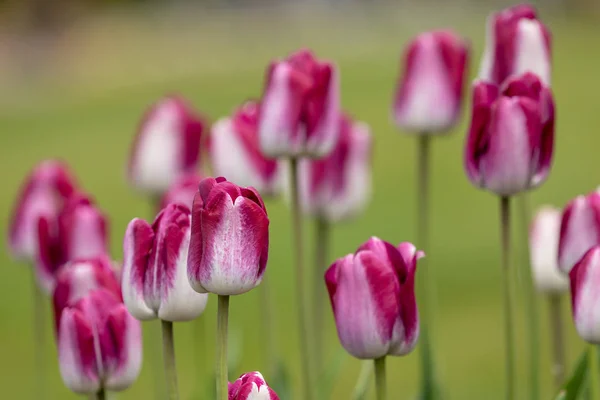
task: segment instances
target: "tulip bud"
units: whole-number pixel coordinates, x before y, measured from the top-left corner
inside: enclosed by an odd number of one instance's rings
[[[406,130],[424,134],[428,134],[448,131],[456,124],[460,115],[463,96],[464,82],[466,76],[469,50],[466,42],[452,31],[434,31],[420,34],[410,42],[403,57],[404,73],[399,80],[394,102],[394,117],[398,126]]]
[[[241,106],[231,118],[224,118],[216,122],[212,130],[210,146],[210,150],[213,172],[219,176],[227,176],[230,181],[240,186],[252,186],[264,195],[272,195],[279,191],[280,178],[278,161],[274,159],[269,159],[264,156],[260,148],[257,128],[259,105],[256,101],[248,101]]]
[[[478,78],[500,84],[510,77],[528,72],[536,74],[545,85],[550,85],[551,65],[551,35],[547,27],[537,19],[536,11],[531,5],[518,5],[493,14],[488,18],[487,25],[486,44]]]
[[[562,215],[558,253],[558,263],[559,267],[564,273],[568,273],[573,267],[589,249],[595,245],[600,244],[600,192],[595,191],[585,196],[578,196],[567,204],[564,209]]]
[[[165,194],[161,200],[161,209],[165,208],[168,204],[173,203],[181,204],[191,209],[194,196],[197,193],[199,184],[202,178],[199,174],[193,173],[189,174],[186,174],[178,178]]]
[[[263,153],[269,157],[298,156],[323,157],[331,151],[337,139],[337,121],[340,110],[340,94],[338,72],[334,64],[317,60],[309,50],[300,50],[282,61],[272,63],[268,69],[265,87],[258,120],[259,142]]]
[[[355,215],[364,209],[370,197],[371,191],[371,163],[372,139],[369,127],[365,123],[353,122],[348,116],[341,116],[339,121],[340,137],[336,146],[331,154],[324,159],[316,160],[301,160],[300,165],[300,181],[303,187],[300,193],[302,204],[305,212],[312,215],[317,215],[332,221],[338,221]]]
[[[188,277],[193,288],[200,293],[214,293],[220,295],[233,295],[245,293],[255,287],[261,282],[268,258],[269,221],[263,200],[255,189],[240,187],[219,176],[219,178],[207,178],[202,181],[195,197],[192,213],[192,231],[189,249],[188,268]]]
[[[598,313],[600,306],[600,246],[596,245],[586,252],[569,273],[571,289],[572,305],[572,311],[576,329],[581,338],[586,341],[595,344],[600,344],[600,313]]]
[[[200,166],[200,150],[201,140],[204,129],[204,123],[200,117],[196,115],[190,105],[183,99],[179,97],[166,97],[150,107],[145,115],[133,144],[129,165],[128,176],[131,185],[144,192],[155,194],[161,194],[167,191],[174,182],[178,176],[198,170]]]
[[[49,160],[41,163],[36,166],[26,179],[16,201],[9,229],[9,249],[14,257],[21,260],[35,261],[38,254],[38,224],[41,216],[47,218],[50,225],[55,226],[57,216],[62,208],[65,201],[73,192],[76,184],[66,165],[59,161]]]
[[[229,383],[228,393],[229,392],[228,400],[279,400],[278,396],[267,384],[260,372],[252,372],[241,375],[234,383]]]
[[[120,391],[126,389],[137,379],[141,367],[142,353],[141,327],[139,322],[130,315],[124,305],[111,293],[105,289],[99,289],[91,292],[75,304],[64,309],[60,321],[58,336],[58,355],[60,372],[65,385],[75,393],[94,394],[102,388],[112,391]]]
[[[190,237],[190,227],[191,221],[189,208],[180,204],[170,204],[159,213],[152,225],[141,219],[136,218],[130,222],[124,237],[124,255],[122,281],[122,290],[125,303],[130,313],[139,320],[149,320],[157,318],[168,321],[187,321],[196,318],[204,311],[207,301],[207,295],[196,293],[188,283],[186,270]]]
[[[535,285],[540,292],[553,293],[563,293],[568,287],[568,280],[559,269],[557,264],[558,246],[561,218],[561,211],[555,208],[546,206],[539,209],[533,219],[529,235],[529,241],[531,264]]]
[[[355,253],[339,259],[326,271],[325,279],[331,302],[340,341],[343,347],[353,356],[362,359],[373,359],[388,355],[405,355],[415,347],[419,332],[417,307],[414,292],[414,282],[417,260],[425,255],[422,251],[418,251],[411,243],[405,242],[396,247],[380,239],[373,237],[359,248]]]
[[[486,189],[501,196],[510,196],[538,186],[545,181],[549,172],[552,159],[554,135],[554,105],[552,95],[549,89],[543,86],[539,79],[533,74],[526,74],[507,81],[501,91],[493,84],[485,82],[476,82],[473,93],[473,112],[465,152],[465,166],[468,177],[475,186]]]
[[[64,308],[68,306],[73,306],[82,298],[88,295],[91,291],[102,288],[107,290],[112,293],[122,302],[121,288],[112,260],[106,256],[96,258],[84,259],[70,262],[64,265],[56,274],[56,285],[53,296],[53,300],[56,328],[58,331],[61,314]]]

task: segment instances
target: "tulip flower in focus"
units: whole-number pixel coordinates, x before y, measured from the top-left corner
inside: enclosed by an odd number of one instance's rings
[[[416,345],[419,333],[418,316],[414,290],[415,273],[418,259],[424,256],[423,251],[418,251],[411,243],[405,242],[396,247],[380,239],[373,237],[359,248],[354,254],[350,254],[334,262],[324,275],[330,297],[340,342],[345,349],[353,356],[362,359],[375,359],[388,355],[400,356],[409,353]]]
[[[537,76],[529,73],[509,79],[501,88],[491,83],[479,81],[475,83],[473,91],[473,109],[465,153],[465,166],[468,177],[473,185],[490,191],[500,196],[511,196],[538,186],[546,180],[552,163],[554,135],[554,103],[550,89],[544,86]]]
[[[122,302],[112,293],[104,288],[91,291],[72,306],[64,308],[59,324],[58,339],[58,354],[60,373],[66,386],[75,393],[86,394],[94,394],[102,390],[121,391],[130,386],[138,378],[142,360],[142,343],[140,322],[131,316]]]
[[[225,176],[232,182],[241,186],[252,186],[263,195],[274,195],[279,191],[280,177],[280,170],[278,161],[274,159],[269,159],[264,156],[259,146],[258,127],[259,104],[255,101],[247,101],[229,118],[224,118],[218,121],[213,125],[209,149],[210,149],[211,163],[214,174],[218,176]]]
[[[265,86],[258,119],[258,133],[261,150],[267,157],[296,157],[300,156],[321,157],[327,155],[333,148],[337,139],[337,127],[340,108],[339,78],[337,68],[333,63],[319,60],[308,50],[300,50],[282,61],[273,62],[268,69]]]
[[[576,330],[583,340],[595,344],[600,344],[600,313],[597,312],[600,308],[600,246],[596,245],[587,251],[583,257],[577,263],[569,273],[571,288],[573,318],[575,323]]]
[[[300,176],[301,188],[300,197],[304,211],[309,214],[323,218],[329,221],[337,221],[351,217],[362,211],[370,198],[371,190],[371,167],[372,137],[369,127],[361,122],[354,122],[347,115],[342,115],[339,121],[340,137],[332,153],[324,159],[314,160],[301,160],[300,165]]]
[[[184,205],[191,209],[193,203],[193,199],[198,190],[199,183],[203,179],[200,174],[190,173],[179,177],[164,195],[161,200],[160,208],[162,209],[171,203],[176,203]]]
[[[487,29],[486,45],[480,68],[479,78],[486,81],[490,81],[499,85],[512,76],[530,72],[536,74],[545,85],[550,85],[551,73],[551,35],[547,27],[537,19],[537,12],[531,5],[521,4],[493,14],[488,18]]]
[[[557,261],[558,257],[558,249],[561,221],[562,215],[560,210],[549,206],[544,206],[538,210],[532,222],[529,234],[529,246],[530,250],[531,264],[533,271],[534,282],[538,291],[551,294],[558,294],[568,290],[568,280],[564,274],[559,270]]]
[[[229,400],[279,400],[279,398],[275,392],[268,386],[262,375],[258,372],[252,372],[241,375],[234,383],[229,383]]]
[[[163,195],[180,175],[198,171],[200,167],[201,156],[200,151],[202,136],[205,129],[205,124],[186,101],[182,98],[173,96],[163,98],[151,106],[144,116],[132,147],[128,169],[128,178],[132,186],[143,192],[155,195]]]
[[[181,204],[170,204],[158,214],[152,225],[141,219],[133,219],[128,226],[124,240],[124,255],[122,279],[122,290],[124,301],[130,313],[139,320],[149,320],[157,318],[166,321],[186,321],[194,319],[203,312],[207,301],[207,295],[196,293],[189,284],[186,271],[191,220],[189,208]]]
[[[202,181],[194,200],[188,263],[188,277],[193,288],[200,293],[213,293],[223,296],[242,294],[254,288],[261,282],[268,258],[269,221],[264,203],[257,191],[250,187],[246,188],[235,185],[224,178],[207,178]]]
[[[600,244],[600,192],[595,191],[585,196],[578,196],[567,204],[564,209],[562,215],[558,253],[558,263],[559,267],[564,273],[568,273],[573,267],[589,249],[595,245]]]
[[[464,89],[464,83],[467,71],[469,51],[467,43],[455,33],[451,31],[434,31],[420,34],[410,42],[403,57],[403,64],[404,72],[399,80],[395,96],[393,110],[395,120],[397,125],[405,130],[422,134],[428,134],[446,132],[456,124],[460,116]]]

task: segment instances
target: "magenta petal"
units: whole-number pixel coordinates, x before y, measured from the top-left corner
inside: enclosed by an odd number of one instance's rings
[[[600,282],[600,246],[593,246],[574,267],[570,273],[573,316],[577,331],[582,338],[586,341],[595,344],[600,344],[600,317],[597,311],[600,306],[600,293],[597,289]]]

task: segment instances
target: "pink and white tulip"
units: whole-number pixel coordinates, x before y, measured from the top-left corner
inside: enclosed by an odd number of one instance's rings
[[[365,123],[352,121],[348,116],[342,115],[339,121],[340,137],[336,146],[330,155],[323,159],[317,160],[301,160],[300,165],[300,180],[302,187],[300,194],[303,208],[306,213],[324,218],[330,221],[337,221],[351,217],[361,212],[366,206],[370,198],[371,190],[371,170],[372,136],[369,128]]]
[[[136,218],[130,222],[124,237],[124,255],[122,279],[122,290],[124,301],[130,313],[139,320],[151,320],[157,318],[167,321],[187,321],[196,318],[204,311],[207,301],[207,295],[195,292],[189,284],[186,271],[190,238],[191,217],[189,208],[181,204],[169,204],[158,215],[152,225],[141,219]]]
[[[201,143],[205,125],[202,119],[182,97],[170,96],[162,99],[151,106],[144,116],[132,147],[128,170],[128,178],[131,185],[143,192],[160,195],[167,191],[179,175],[198,171],[200,167],[201,155]]]
[[[583,257],[573,268],[569,273],[571,288],[573,318],[575,323],[576,330],[582,339],[590,343],[596,344],[600,344],[600,306],[600,246],[596,245],[587,251]]]
[[[560,210],[549,206],[544,206],[538,210],[532,221],[529,233],[529,244],[531,263],[535,285],[540,292],[554,294],[558,294],[564,292],[568,289],[568,278],[559,270],[557,261],[558,255],[558,249],[562,214]]]
[[[251,372],[242,375],[233,383],[229,383],[228,393],[229,392],[228,400],[279,400],[278,396],[267,384],[260,372]]]
[[[337,68],[333,63],[316,59],[310,50],[300,50],[282,61],[273,62],[268,69],[265,86],[258,119],[258,133],[261,150],[267,157],[295,157],[299,156],[320,157],[327,155],[334,147],[338,135],[337,121],[340,110],[340,95],[339,80]]]
[[[339,259],[326,271],[325,280],[331,301],[339,338],[343,347],[353,356],[362,359],[373,359],[388,355],[404,356],[415,348],[419,334],[419,327],[417,307],[414,290],[414,283],[417,261],[424,256],[424,252],[416,250],[415,246],[407,242],[401,243],[398,247],[374,237],[365,243],[354,253]]]
[[[190,173],[179,177],[164,195],[161,200],[161,210],[171,203],[176,203],[184,205],[191,209],[194,197],[198,190],[199,183],[203,180],[202,176],[196,173]]]
[[[274,195],[280,190],[280,174],[279,161],[265,157],[259,146],[258,125],[259,103],[255,101],[247,101],[230,117],[224,118],[218,121],[213,125],[209,147],[213,172],[218,176],[225,176],[232,182],[241,186],[252,186],[264,195]]]
[[[269,236],[269,221],[263,200],[255,189],[240,187],[219,176],[219,178],[207,178],[202,181],[195,197],[192,213],[192,231],[189,249],[188,268],[188,278],[193,288],[200,293],[214,293],[220,295],[235,295],[245,293],[260,284],[267,265]]]
[[[122,302],[112,293],[104,288],[92,291],[73,305],[64,308],[60,321],[58,335],[58,354],[60,374],[66,386],[75,393],[86,394],[96,394],[101,388],[112,391],[121,391],[130,386],[138,377],[142,361],[142,343],[140,322],[130,315]]]
[[[552,161],[554,137],[554,103],[550,89],[544,86],[537,76],[528,73],[521,76],[512,78],[500,87],[488,82],[476,81],[473,92],[473,112],[466,145],[465,158],[465,169],[472,184],[501,196],[508,196],[523,192],[540,185],[545,181],[549,173]]]
[[[393,111],[396,124],[402,129],[422,134],[431,134],[447,132],[458,122],[463,101],[464,85],[468,67],[469,49],[466,41],[452,31],[434,31],[420,34],[410,42],[404,54],[402,62],[404,71],[399,80],[394,101]]]
[[[578,196],[567,204],[563,210],[560,231],[560,235],[558,253],[558,263],[559,267],[564,273],[568,273],[573,267],[590,248],[600,243],[600,191],[595,191],[585,196]]]
[[[538,75],[543,83],[549,87],[551,78],[551,35],[547,27],[538,20],[536,10],[531,5],[521,4],[493,14],[488,18],[486,44],[479,74],[480,79],[493,82],[499,85],[512,76],[519,75],[529,72]]]

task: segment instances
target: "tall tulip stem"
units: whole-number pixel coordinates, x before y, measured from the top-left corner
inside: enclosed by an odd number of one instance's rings
[[[290,158],[290,168],[292,227],[295,268],[295,278],[297,297],[297,312],[299,327],[300,348],[303,386],[306,389],[305,398],[312,399],[313,383],[310,365],[312,354],[310,347],[310,338],[309,321],[307,313],[305,289],[304,283],[305,279],[304,260],[304,250],[302,220],[300,207],[298,169],[298,158]]]
[[[228,325],[229,303],[229,296],[218,295],[218,301],[217,330],[217,343],[216,347],[217,353],[216,358],[217,400],[228,400]]]
[[[105,400],[106,398],[106,394],[104,388],[100,388],[100,389],[96,394],[95,399],[98,400]]]
[[[324,217],[317,217],[315,224],[315,263],[313,291],[313,310],[315,341],[315,364],[320,374],[322,368],[323,348],[323,334],[325,330],[323,310],[325,309],[326,293],[323,279],[327,264],[330,236],[330,224]]]
[[[173,322],[161,320],[162,330],[163,354],[168,397],[169,400],[176,400],[179,398],[178,391],[176,367],[174,346],[173,327]]]
[[[374,364],[376,387],[376,400],[387,400],[386,383],[386,371],[385,362],[386,358],[384,356],[374,360]]]
[[[591,343],[589,346],[590,349],[589,354],[589,365],[590,399],[600,399],[600,376],[599,359],[599,355],[597,345]]]
[[[510,197],[500,197],[501,243],[503,290],[505,322],[505,347],[506,377],[506,399],[511,400],[515,398],[515,381],[514,377],[515,369],[513,326],[513,301],[510,268],[511,253],[510,236]]]
[[[552,349],[553,365],[552,370],[555,386],[558,390],[561,387],[564,381],[565,367],[565,348],[563,327],[564,323],[561,311],[561,298],[559,294],[551,294],[548,299],[550,320],[550,330],[552,338]]]
[[[362,400],[366,399],[367,394],[369,386],[370,379],[373,372],[374,367],[373,363],[369,360],[363,360],[362,365],[359,376],[352,395],[352,400]]]
[[[47,328],[45,325],[45,309],[47,300],[38,285],[36,278],[35,271],[32,267],[32,280],[33,302],[33,325],[34,345],[33,350],[34,352],[35,374],[36,399],[46,399],[45,376],[45,359],[46,355],[45,334]]]

